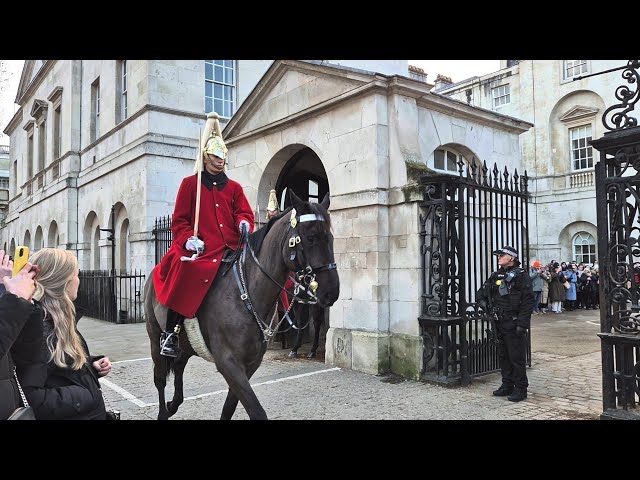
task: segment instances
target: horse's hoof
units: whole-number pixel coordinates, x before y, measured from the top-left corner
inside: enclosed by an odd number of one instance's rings
[[[179,404],[175,404],[175,408],[174,406],[174,402],[172,401],[168,401],[166,405],[168,413],[169,414],[168,417],[170,417],[172,416],[177,412]]]
[[[292,358],[296,358],[298,357],[298,353],[294,351],[290,351],[288,355],[288,357]]]
[[[312,351],[308,353],[307,358],[315,358],[317,353]]]

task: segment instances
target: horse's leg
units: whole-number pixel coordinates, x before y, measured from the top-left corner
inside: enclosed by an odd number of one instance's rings
[[[233,358],[227,357],[216,362],[217,369],[223,376],[229,387],[229,392],[223,408],[223,415],[228,419],[227,415],[234,413],[238,400],[241,402],[251,420],[268,420],[267,416],[249,382],[250,374],[252,375],[257,368],[257,366],[250,371],[244,368]],[[238,399],[234,401],[231,395],[232,393]],[[233,407],[233,412],[229,410]]]
[[[165,357],[161,357],[158,352],[157,356],[152,354],[154,365],[154,383],[158,392],[159,410],[157,420],[167,420],[169,417],[165,402],[165,393],[166,381],[168,369],[167,360]]]
[[[294,323],[297,328],[296,332],[296,340],[294,346],[288,355],[291,358],[298,358],[298,350],[302,344],[302,336],[303,332],[301,328],[300,329],[300,324],[304,325],[304,317],[302,322],[297,319],[304,316],[299,312],[307,307],[303,304],[297,304],[291,311],[295,310]]]
[[[183,376],[185,368],[190,356],[185,354],[184,351],[176,357],[173,364],[174,374],[174,392],[173,399],[166,404],[169,417],[173,416],[177,411],[179,407],[184,401],[183,382]]]
[[[160,329],[154,321],[156,327],[149,331],[151,347],[151,354],[154,366],[154,383],[158,392],[159,410],[157,420],[166,420],[170,417],[165,400],[165,389],[169,373],[173,367],[172,363],[174,359],[160,355]],[[149,323],[146,325],[149,327]]]
[[[313,307],[309,307],[313,309],[314,331],[314,338],[311,350],[310,351],[307,356],[307,358],[315,358],[317,350],[319,346],[319,341],[320,331],[323,323],[324,317],[324,309],[316,305]]]
[[[239,400],[233,393],[229,388],[223,407],[221,415],[220,420],[230,420],[235,412]]]
[[[151,276],[152,272],[147,281],[144,288],[146,323],[146,327],[150,343],[150,351],[153,362],[154,382],[156,388],[158,392],[159,408],[157,420],[167,420],[169,417],[165,402],[165,394],[166,380],[170,369],[169,358],[160,355],[160,347],[159,343],[160,339],[161,329],[158,323],[154,308],[157,302]]]
[[[235,412],[237,405],[239,401],[238,397],[229,389],[222,411],[221,415],[220,420],[230,420]],[[255,362],[255,365],[253,365],[248,369],[247,374],[248,379],[250,379],[258,368],[259,368],[260,362]]]

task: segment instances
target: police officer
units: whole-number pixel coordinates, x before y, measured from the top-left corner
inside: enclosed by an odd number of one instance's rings
[[[531,279],[527,272],[520,267],[517,250],[509,246],[504,246],[492,253],[498,256],[499,269],[492,274],[477,293],[477,303],[486,312],[495,313],[496,325],[496,341],[499,355],[502,378],[502,384],[497,390],[493,391],[493,396],[507,396],[508,401],[519,402],[527,397],[528,380],[526,370],[527,330],[529,329],[534,297]]]

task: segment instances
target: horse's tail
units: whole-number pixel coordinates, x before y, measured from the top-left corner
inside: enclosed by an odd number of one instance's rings
[[[166,377],[167,379],[170,375],[175,373],[175,366],[174,357],[165,357]]]

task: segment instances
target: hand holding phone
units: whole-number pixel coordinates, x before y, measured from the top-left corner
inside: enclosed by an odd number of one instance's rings
[[[27,268],[22,269],[18,274],[11,278],[7,276],[1,279],[5,286],[7,292],[11,293],[28,301],[31,301],[36,288],[34,279],[37,273],[37,269],[31,264],[27,262]]]
[[[25,266],[28,261],[29,253],[29,247],[25,246],[17,246],[14,253],[13,264],[12,277],[15,277],[20,270]]]

